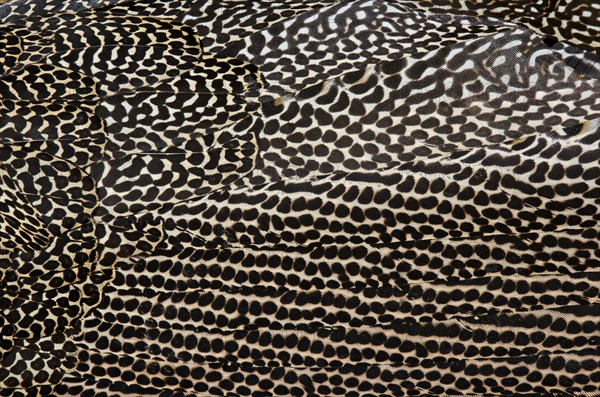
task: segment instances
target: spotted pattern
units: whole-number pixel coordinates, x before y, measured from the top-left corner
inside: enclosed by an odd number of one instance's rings
[[[179,204],[170,214],[170,219],[178,226],[206,240],[234,244],[347,244],[352,243],[387,244],[409,240],[454,237],[467,237],[474,234],[513,233],[533,231],[551,231],[574,227],[593,227],[597,220],[599,150],[597,144],[600,129],[596,122],[580,137],[571,138],[566,132],[532,136],[516,142],[457,152],[438,160],[415,161],[373,172],[340,172],[320,177],[279,181],[227,191],[218,191],[200,200]],[[203,223],[191,218],[187,214],[202,214]],[[236,208],[230,208],[229,203],[236,203]],[[451,216],[457,219],[443,219]]]
[[[204,194],[238,179],[252,168],[257,151],[256,137],[251,134],[233,134],[225,128],[255,110],[258,104],[243,101],[248,93],[261,87],[262,77],[255,66],[236,59],[203,56],[196,31],[179,23],[150,16],[125,15],[110,9],[98,11],[66,12],[52,17],[38,16],[14,20],[1,30],[3,71],[0,76],[0,248],[0,330],[0,396],[53,395],[66,374],[74,369],[78,361],[74,337],[82,332],[82,319],[102,300],[102,290],[114,277],[116,269],[157,249],[164,239],[164,220],[134,218],[151,201],[172,204]],[[135,183],[146,192],[122,195],[121,175],[127,167],[135,171]],[[160,195],[154,192],[164,168],[172,171],[173,180],[164,179]],[[144,107],[149,105],[145,126],[139,123]],[[136,118],[130,119],[130,109],[139,106]]]
[[[353,396],[482,396],[591,397],[600,395],[599,341],[600,283],[600,70],[593,46],[595,4],[560,1],[435,2],[302,0],[198,2],[182,0],[9,0],[0,2],[0,255],[0,396]]]
[[[54,15],[51,19],[40,16],[17,22],[13,25],[9,25],[13,34],[21,39],[24,55],[19,59],[19,63],[33,63],[43,61],[48,55],[92,47],[121,45],[144,46],[158,45],[173,48],[183,48],[191,52],[200,52],[200,45],[197,36],[192,28],[167,20],[144,16],[122,15],[111,10],[80,13],[67,12]]]
[[[95,164],[89,171],[101,181],[99,193],[103,208],[95,214],[99,216],[109,213],[127,215],[162,208],[167,211],[173,204],[204,195],[236,181],[252,169],[257,153],[254,135],[250,134],[234,137],[228,134],[218,134],[186,141],[178,146],[149,152],[129,155],[118,159]]]
[[[568,65],[578,73],[598,79],[600,76],[600,55],[585,51],[579,48],[564,42],[558,42],[552,39],[549,43],[555,54],[559,57]]]
[[[104,0],[102,8],[115,12],[146,16],[153,16],[170,19],[172,18],[183,19],[190,11],[195,2],[192,0],[117,0],[117,4],[110,4],[112,0]]]
[[[366,288],[385,289],[389,284],[398,286],[430,282],[454,282],[486,277],[539,276],[546,272],[557,275],[596,270],[600,264],[598,232],[593,228],[542,233],[538,232],[489,235],[479,237],[408,241],[377,247],[366,244],[317,246],[313,247],[294,246],[277,248],[194,248],[194,241],[169,248],[162,248],[148,257],[133,262],[118,274],[115,283],[125,287],[167,292],[190,292],[203,289],[218,290],[233,283],[246,286],[245,291],[257,290],[263,287],[274,291],[281,288],[294,287],[303,290],[362,290]],[[139,277],[139,274],[168,273],[170,277]],[[273,270],[260,271],[265,267]]]
[[[161,82],[154,86],[143,87],[135,91],[108,97],[99,104],[96,112],[105,122],[109,137],[115,144],[111,149],[113,158],[121,158],[125,155],[162,149],[180,144],[186,140],[198,136],[205,136],[215,133],[236,122],[246,118],[247,114],[259,109],[257,105],[243,100],[247,93],[258,90],[261,85],[260,77],[257,70],[244,62],[231,59],[210,58],[203,60],[202,65],[178,77]]]
[[[106,143],[105,124],[104,120],[94,114],[94,110],[83,101],[55,102],[35,102],[8,100],[2,99],[0,103],[0,143],[7,145],[23,145],[34,146],[39,150],[45,150],[56,153],[60,152],[60,157],[79,166],[88,165],[102,158]],[[49,149],[51,145],[55,149]]]
[[[336,4],[340,0],[301,0],[292,2],[284,0],[246,2],[233,0],[209,0],[200,2],[193,2],[189,12],[183,17],[183,21],[187,24],[195,26],[201,37],[203,47],[206,51],[217,53],[222,50],[229,44],[249,36],[253,33],[261,31],[275,24],[301,15],[307,12]]]
[[[62,0],[2,0],[0,3],[0,22],[12,22],[24,20],[39,15],[47,17],[63,12],[77,12],[84,11],[89,9],[112,10],[116,12],[132,14],[141,14],[145,16],[174,17],[180,14],[190,8],[187,4],[189,0],[70,0],[66,1]]]
[[[265,79],[269,84],[269,91],[280,95],[294,93],[308,85],[383,61],[402,58],[413,54],[427,52],[454,44],[462,40],[480,37],[514,25],[450,15],[434,16],[379,0],[362,0],[341,3],[302,14],[296,18],[271,25],[267,28],[236,42],[231,43],[217,54],[224,56],[237,56],[257,64],[265,74]]]
[[[0,204],[0,215],[2,219],[0,226],[0,243],[3,256],[14,249],[35,249],[44,246],[48,243],[50,236],[40,218],[40,214],[33,208],[28,205],[27,199],[23,196],[14,182],[7,174],[3,166],[0,170],[0,178],[2,178],[2,204]],[[23,223],[27,227],[20,227]]]
[[[71,99],[87,99],[97,96],[96,83],[92,78],[76,71],[50,64],[31,64],[11,72],[3,77],[0,81],[0,95],[3,100],[7,99],[12,100],[23,100],[33,102],[50,100]],[[58,76],[60,80],[56,79]]]
[[[187,72],[170,80],[162,81],[155,85],[150,87],[141,87],[138,92],[151,91],[184,92],[220,94],[231,94],[243,96],[252,101],[253,92],[261,90],[264,85],[261,74],[258,67],[254,64],[243,61],[237,58],[216,57],[210,54],[203,54],[201,66],[198,66]]]
[[[496,1],[474,0],[463,1],[457,0],[420,0],[416,1],[394,0],[394,2],[410,7],[436,12],[447,13],[453,13],[490,16],[521,24],[543,35],[553,36],[561,40],[567,41],[584,49],[593,51],[599,48],[600,27],[597,16],[600,11],[600,4],[584,0],[525,0],[506,0]]]
[[[4,29],[0,29],[0,76],[8,72],[11,68],[15,66],[22,52],[21,41],[18,36],[11,33],[9,29]]]
[[[262,104],[262,114],[256,113],[251,127],[261,138],[263,169],[254,173],[252,182],[258,184],[271,180],[323,175],[328,173],[378,169],[421,158],[446,155],[455,151],[500,143],[509,140],[562,127],[570,127],[600,114],[600,86],[597,79],[583,77],[564,65],[538,36],[522,30],[504,32],[431,52],[425,56],[382,63],[372,68],[348,73],[339,78],[305,88],[297,97],[278,99]],[[561,75],[571,88],[554,79]],[[577,92],[588,92],[586,99],[578,97]],[[554,114],[550,118],[542,116],[550,112]]]
[[[507,143],[460,151],[443,158],[410,162],[379,172],[338,173],[317,179],[289,180],[212,194],[169,210],[165,225],[166,238],[161,246],[146,258],[134,258],[118,271],[103,300],[84,322],[85,332],[76,339],[78,365],[59,389],[61,395],[96,394],[180,395],[203,394],[327,395],[335,390],[353,395],[484,394],[595,395],[599,369],[597,364],[599,276],[598,196],[600,123],[596,121],[575,128],[534,135]]]
[[[2,259],[2,267],[11,270],[3,275],[3,289],[1,325],[3,330],[1,355],[2,365],[0,372],[3,391],[27,390],[28,393],[49,394],[55,385],[60,383],[65,372],[73,368],[76,361],[70,353],[76,351],[71,336],[80,332],[80,319],[94,306],[98,304],[101,298],[100,291],[112,277],[113,266],[118,266],[120,259],[133,255],[140,255],[147,250],[155,248],[161,237],[160,225],[138,224],[125,227],[123,221],[111,225],[90,223],[56,238],[44,251],[25,253],[10,259]]]

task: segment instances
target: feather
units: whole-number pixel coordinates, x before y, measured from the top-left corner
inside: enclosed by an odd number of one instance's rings
[[[598,6],[592,2],[521,1],[237,0],[215,1],[167,0],[0,0],[0,396],[331,396],[598,396],[600,282],[600,92],[597,48]]]

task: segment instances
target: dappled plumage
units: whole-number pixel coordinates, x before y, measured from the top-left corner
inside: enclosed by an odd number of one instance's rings
[[[428,395],[600,396],[599,340],[600,298],[600,69],[598,62],[600,8],[591,1],[527,1],[279,0],[275,1],[117,0],[0,0],[0,396],[409,396]]]

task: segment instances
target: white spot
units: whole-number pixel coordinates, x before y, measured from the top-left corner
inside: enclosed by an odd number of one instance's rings
[[[495,59],[492,66],[496,67],[506,62],[506,57],[503,55],[500,56],[495,58]]]

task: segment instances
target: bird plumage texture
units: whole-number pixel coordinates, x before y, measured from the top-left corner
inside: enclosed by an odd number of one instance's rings
[[[0,396],[379,396],[600,396],[600,4],[582,0],[472,1],[338,0],[266,1],[216,0],[0,0]]]

